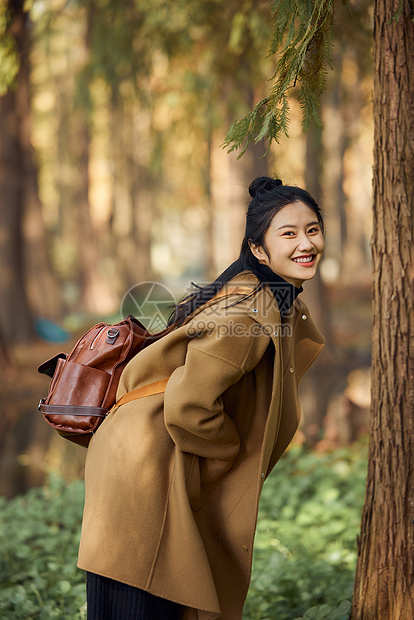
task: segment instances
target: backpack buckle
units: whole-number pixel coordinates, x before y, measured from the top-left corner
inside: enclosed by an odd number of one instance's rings
[[[107,330],[107,336],[105,342],[112,345],[114,344],[120,333],[119,329],[111,328]]]

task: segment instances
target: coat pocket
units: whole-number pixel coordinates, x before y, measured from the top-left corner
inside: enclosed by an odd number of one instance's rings
[[[191,506],[192,510],[196,511],[199,509],[201,498],[201,485],[200,474],[199,457],[195,455],[188,455],[189,459],[188,472],[186,479],[186,485],[188,498]]]
[[[187,476],[187,490],[188,496],[192,510],[196,512],[201,509],[207,497],[215,488],[232,468],[234,462],[226,462],[216,459],[209,459],[192,455],[191,454],[192,458],[189,468],[189,472]]]
[[[110,379],[110,375],[103,371],[90,367],[81,365],[74,362],[69,362],[63,359],[59,359],[57,365],[56,371],[50,388],[48,397],[46,402],[50,405],[71,405],[82,406],[101,407],[103,402]]]

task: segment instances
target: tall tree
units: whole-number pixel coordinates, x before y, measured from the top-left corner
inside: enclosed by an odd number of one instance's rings
[[[88,75],[90,76],[90,61],[95,13],[94,3],[87,1],[85,11],[85,33],[84,42],[85,64],[82,80],[79,85],[79,90],[83,88],[84,108],[77,109],[77,140],[79,171],[77,178],[75,201],[78,219],[78,250],[81,297],[81,306],[89,312],[112,312],[115,306],[115,300],[109,284],[103,276],[101,267],[102,257],[99,250],[98,233],[94,225],[91,211],[90,196],[90,169],[89,171],[91,140],[91,98],[89,86],[85,83]]]
[[[18,337],[23,340],[29,340],[33,335],[33,320],[25,286],[25,274],[23,252],[23,236],[24,194],[21,182],[22,164],[22,147],[19,130],[22,121],[18,104],[18,93],[24,86],[24,77],[20,66],[16,87],[9,87],[0,99],[0,257],[1,261],[0,286],[2,300],[0,318],[7,338]],[[8,35],[15,43],[17,49],[22,48],[24,44],[25,16],[23,9],[23,2],[14,2],[10,1],[8,5]]]
[[[410,620],[414,617],[414,503],[413,499],[414,477],[414,319],[412,290],[414,285],[414,218],[413,209],[414,187],[414,25],[413,6],[411,0],[374,0],[374,185],[372,256],[373,260],[373,313],[372,402],[368,478],[359,545],[352,617],[356,620],[375,620],[379,619]],[[234,149],[265,138],[270,142],[287,130],[288,114],[287,90],[298,81],[300,98],[304,114],[304,129],[317,118],[318,98],[325,85],[325,71],[332,58],[332,28],[335,0],[279,0],[274,2],[275,26],[272,51],[276,52],[285,41],[285,47],[278,62],[275,86],[269,96],[232,126],[227,137],[227,145]]]
[[[374,12],[374,161],[373,184],[374,195],[372,252],[373,268],[372,408],[368,479],[363,515],[354,593],[353,619],[390,618],[394,620],[411,620],[414,616],[414,324],[413,298],[414,274],[414,215],[413,210],[414,188],[414,25],[413,4],[408,0],[376,0]]]
[[[4,18],[7,27],[5,35],[12,42],[18,62],[18,70],[14,80],[9,83],[7,89],[0,98],[0,253],[2,268],[0,274],[1,308],[1,319],[5,336],[14,341],[28,341],[34,337],[33,315],[56,317],[59,311],[56,283],[49,263],[37,184],[37,174],[31,141],[30,72],[30,41],[29,15],[23,0],[9,0]]]

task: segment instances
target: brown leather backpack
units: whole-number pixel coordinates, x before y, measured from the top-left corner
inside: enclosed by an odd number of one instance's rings
[[[59,353],[39,366],[37,371],[52,378],[47,397],[41,400],[38,407],[47,423],[55,429],[63,437],[75,443],[87,447],[92,436],[104,419],[110,409],[115,403],[117,389],[121,373],[126,364],[143,348],[171,331],[170,327],[154,335],[150,334],[138,320],[130,315],[119,323],[112,325],[101,323],[94,326],[80,338],[70,353]]]
[[[91,438],[105,418],[111,408],[142,397],[163,392],[169,379],[167,378],[146,385],[127,393],[116,402],[116,393],[122,371],[128,362],[142,349],[172,331],[175,324],[155,334],[151,334],[134,316],[130,315],[121,322],[113,325],[101,323],[94,326],[80,338],[70,353],[60,353],[47,360],[37,368],[39,372],[52,378],[47,397],[40,400],[38,408],[47,423],[55,429],[62,437],[80,445],[87,447]],[[218,298],[232,294],[251,295],[255,291],[249,287],[236,286],[223,289],[214,296]]]

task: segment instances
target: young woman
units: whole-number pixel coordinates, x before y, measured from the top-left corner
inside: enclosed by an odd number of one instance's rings
[[[153,394],[115,408],[101,426],[89,446],[85,471],[86,497],[78,566],[87,571],[88,620],[215,620],[240,620],[249,584],[259,498],[264,481],[292,439],[299,422],[298,383],[323,348],[323,338],[311,320],[307,307],[298,297],[303,282],[314,277],[324,249],[323,221],[318,205],[306,191],[264,176],[251,183],[245,235],[239,258],[211,285],[201,288],[177,306],[169,323],[176,325],[170,333],[139,353],[122,373],[118,397],[141,386],[168,379],[164,393]]]

